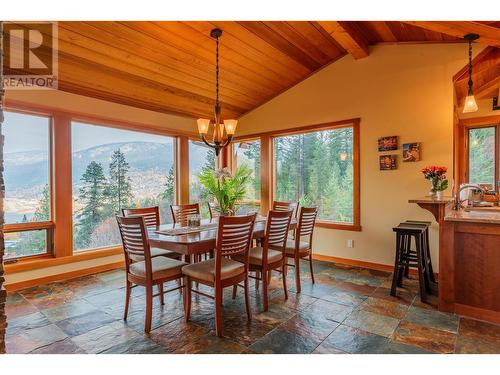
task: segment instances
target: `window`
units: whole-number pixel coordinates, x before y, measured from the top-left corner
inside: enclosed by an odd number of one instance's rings
[[[478,183],[491,184],[495,188],[496,174],[496,136],[496,126],[487,126],[489,127],[473,128],[468,129],[468,178],[470,183]]]
[[[260,140],[251,140],[247,141],[235,142],[232,146],[233,153],[232,157],[234,170],[241,166],[245,166],[252,171],[251,177],[251,181],[242,205],[238,209],[238,214],[245,214],[254,211],[259,211],[261,195],[260,170]]]
[[[198,176],[201,171],[208,169],[214,170],[216,166],[216,158],[214,149],[204,144],[203,142],[190,140],[189,143],[189,199],[191,203],[200,203],[200,210],[202,217],[207,218],[209,217],[207,202],[207,194],[200,182]]]
[[[174,202],[175,188],[174,138],[81,123],[73,121],[72,130],[73,232],[73,246],[75,251],[117,245],[121,243],[115,215],[120,213],[122,208],[133,207],[143,207],[160,205],[161,222],[170,222],[171,218],[169,205]]]
[[[305,132],[300,134],[278,136],[274,138],[275,189],[274,200],[299,201],[302,206],[317,206],[319,211],[318,219],[324,221],[347,225],[358,225],[356,216],[357,182],[356,171],[359,167],[354,164],[356,148],[359,141],[354,135],[354,126],[344,126],[326,130]]]
[[[5,136],[4,153],[4,169],[5,191],[4,206],[6,241],[6,259],[44,254],[51,251],[51,246],[46,239],[50,237],[48,233],[51,229],[50,159],[50,134],[51,118],[42,116],[15,112],[5,112],[5,121],[3,127],[3,132]],[[35,227],[40,229],[34,231],[29,231]]]

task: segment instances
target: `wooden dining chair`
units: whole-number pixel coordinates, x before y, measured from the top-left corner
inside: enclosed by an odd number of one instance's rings
[[[223,289],[243,282],[244,288],[247,319],[251,321],[251,313],[249,301],[248,278],[248,257],[256,215],[243,216],[220,216],[219,221],[216,240],[215,257],[216,258],[184,266],[182,270],[184,276],[185,294],[185,320],[189,322],[191,307],[191,291],[215,300],[215,317],[216,335],[222,337],[223,333],[222,324],[222,305]],[[215,296],[211,296],[191,287],[194,281],[214,288]],[[241,254],[244,262],[239,262],[230,258]]]
[[[294,235],[294,239],[287,239],[285,253],[287,258],[294,258],[294,264],[285,264],[285,277],[287,272],[287,266],[294,266],[295,270],[296,286],[296,292],[301,293],[300,274],[300,259],[309,258],[309,261],[312,283],[315,284],[312,260],[312,242],[315,222],[317,215],[317,207],[311,207],[309,208],[301,207],[298,222]],[[276,248],[273,244],[270,248]]]
[[[219,210],[218,212],[219,207],[216,203],[212,202],[207,202],[208,207],[209,211],[210,218],[211,222],[212,220],[218,218],[220,215]]]
[[[292,210],[293,212],[293,217],[296,217],[297,215],[298,208],[299,204],[298,202],[290,201],[273,201],[272,210],[279,211],[283,211]]]
[[[137,216],[141,216],[144,218],[145,224],[148,229],[157,229],[160,224],[160,214],[158,205],[153,207],[135,208],[122,209],[122,214],[124,217]],[[152,258],[159,256],[164,256],[177,259],[180,259],[181,255],[173,251],[159,248],[151,247],[150,250]],[[136,256],[132,255],[131,258],[134,261],[140,261],[144,260],[143,256]]]
[[[172,216],[174,227],[175,225],[186,226],[187,224],[189,215],[200,214],[200,207],[198,202],[193,204],[170,205]]]
[[[132,287],[141,286],[146,287],[146,298],[145,333],[149,333],[151,329],[153,297],[159,296],[161,304],[164,304],[164,294],[168,292],[180,289],[185,286],[181,284],[174,288],[164,291],[163,287],[163,283],[182,278],[182,269],[187,263],[174,259],[166,257],[151,257],[151,250],[148,241],[148,235],[146,223],[144,217],[138,216],[127,217],[117,216],[117,220],[122,240],[125,258],[126,274],[126,296],[124,314],[124,320],[127,320]],[[139,261],[132,261],[132,256],[140,256],[145,260]],[[153,286],[158,286],[159,293],[153,295]]]
[[[251,248],[249,254],[249,271],[256,273],[255,279],[260,278],[263,284],[264,311],[268,311],[268,286],[272,270],[277,270],[282,273],[283,285],[285,300],[287,300],[288,296],[285,273],[285,266],[286,262],[285,251],[290,224],[293,212],[291,210],[283,211],[276,211],[272,210],[268,212],[264,239],[261,246]],[[246,261],[241,254],[232,258],[241,262]],[[236,297],[237,285],[233,285],[233,299]],[[274,245],[274,250],[269,247]]]

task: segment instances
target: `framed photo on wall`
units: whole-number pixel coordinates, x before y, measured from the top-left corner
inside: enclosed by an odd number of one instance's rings
[[[421,154],[420,143],[416,142],[412,143],[407,143],[403,144],[403,162],[413,162],[420,161],[421,159]]]
[[[389,136],[387,137],[382,137],[378,139],[378,151],[380,152],[397,150],[398,146],[398,141],[397,136]]]
[[[379,166],[381,171],[386,170],[393,170],[397,169],[397,160],[396,162],[397,156],[395,155],[380,155],[379,160]]]

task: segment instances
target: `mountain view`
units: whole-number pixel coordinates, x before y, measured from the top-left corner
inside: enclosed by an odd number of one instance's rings
[[[73,152],[72,178],[73,182],[73,195],[77,196],[81,183],[80,179],[91,160],[100,163],[107,175],[113,152],[119,149],[124,155],[130,167],[128,174],[131,180],[132,192],[136,199],[140,199],[155,196],[162,190],[166,182],[166,177],[173,162],[173,144],[167,143],[145,142],[124,142],[120,143],[109,143]],[[48,162],[46,153],[39,151],[32,151],[28,152],[5,153],[5,180],[6,190],[5,209],[7,222],[13,222],[20,221],[24,215],[29,219],[34,213],[43,190],[48,181]],[[198,173],[205,161],[203,154],[193,153],[190,163],[193,173]]]

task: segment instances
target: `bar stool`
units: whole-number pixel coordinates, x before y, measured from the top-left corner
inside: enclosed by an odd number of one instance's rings
[[[423,222],[410,222],[401,223],[392,230],[396,233],[396,249],[395,264],[390,295],[396,296],[397,286],[402,286],[403,282],[403,276],[409,273],[408,268],[417,268],[418,274],[421,299],[423,302],[427,302],[427,296],[436,290],[435,285],[430,275],[431,271],[431,266],[428,236],[428,228],[430,224]],[[413,237],[415,244],[415,249],[411,248]]]
[[[434,292],[434,286],[437,294],[437,281],[436,282],[435,275],[433,271],[432,260],[430,252],[429,237],[429,228],[433,222],[428,221],[424,221],[406,220],[405,223],[421,225],[425,226],[425,235],[423,239],[423,246],[425,254],[427,264],[425,265],[428,267],[431,284],[433,290]],[[408,278],[409,274],[409,267],[405,271],[405,277]],[[411,249],[409,250],[416,255],[416,251]],[[436,284],[436,285],[432,285],[432,284]]]

